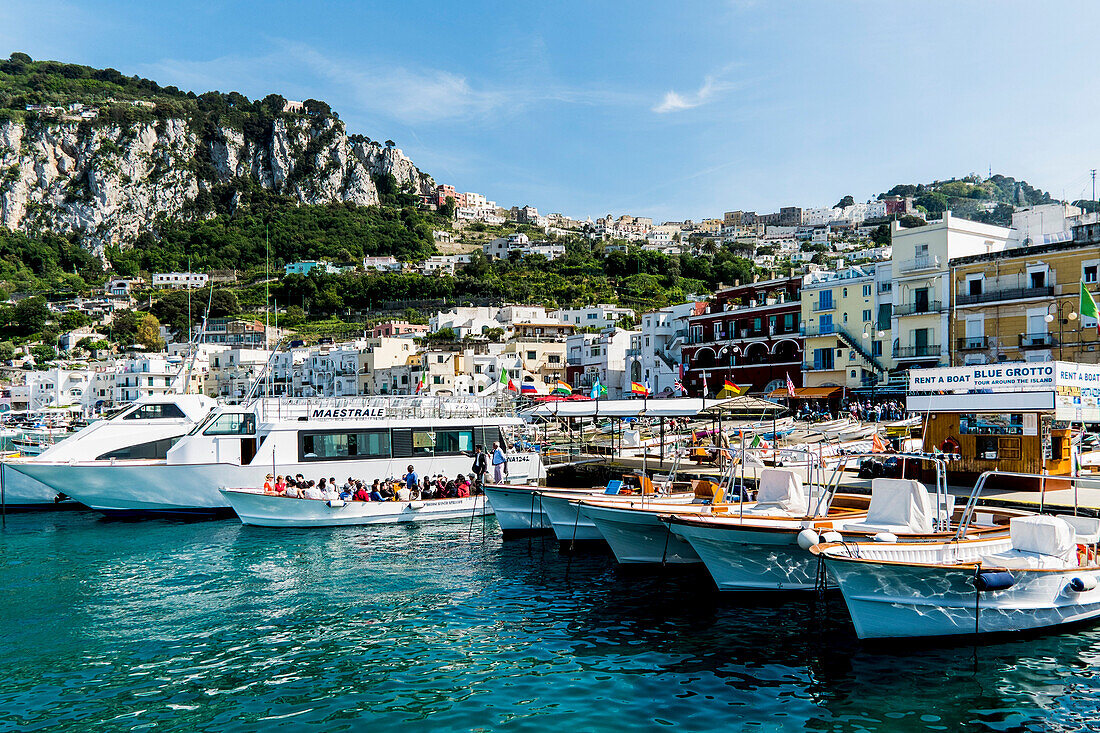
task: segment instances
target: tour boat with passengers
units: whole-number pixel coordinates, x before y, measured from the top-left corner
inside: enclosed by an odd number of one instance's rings
[[[508,434],[524,425],[521,420],[502,411],[493,399],[434,395],[332,398],[255,398],[241,405],[221,405],[183,436],[161,458],[121,457],[104,460],[41,460],[11,463],[9,467],[94,509],[110,513],[228,513],[231,506],[220,489],[262,485],[267,473],[332,478],[382,479],[404,475],[410,465],[420,476],[470,474],[474,448],[478,443],[490,449],[494,441],[509,446]],[[518,482],[537,481],[543,473],[539,453],[509,452],[509,476]]]
[[[201,395],[167,393],[145,396],[92,423],[64,440],[51,445],[38,455],[31,457],[8,459],[0,471],[4,503],[8,506],[34,506],[53,505],[63,498],[80,492],[79,484],[67,478],[45,481],[33,471],[19,470],[24,466],[52,466],[78,464],[89,466],[107,467],[120,460],[163,460],[176,441],[188,433],[218,405],[214,399]]]
[[[928,637],[996,633],[1046,628],[1100,618],[1100,519],[1073,515],[1036,515],[1011,517],[1008,534],[991,539],[973,536],[969,530],[978,515],[978,498],[991,475],[1038,480],[1044,477],[1027,474],[992,471],[980,475],[954,534],[937,540],[917,543],[899,541],[825,541],[811,549],[825,563],[830,579],[839,586],[859,638]],[[1059,482],[1082,480],[1078,478],[1058,477]]]
[[[492,514],[492,510],[487,504],[483,495],[464,497],[398,501],[360,501],[336,499],[315,499],[290,497],[265,492],[261,489],[221,489],[222,494],[244,524],[271,527],[322,527],[421,522],[448,519],[471,519]]]

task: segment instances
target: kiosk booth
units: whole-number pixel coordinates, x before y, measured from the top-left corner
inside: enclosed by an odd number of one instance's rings
[[[1050,362],[1020,362],[910,370],[906,403],[908,410],[922,415],[924,449],[957,454],[960,458],[947,464],[951,484],[971,484],[983,471],[996,470],[1067,477],[1074,472],[1071,450],[1071,424],[1100,422],[1100,366],[1054,361]],[[1007,482],[1002,477],[997,487],[1021,490],[1040,490],[1040,481]],[[1068,482],[1046,481],[1046,489],[1068,488]]]

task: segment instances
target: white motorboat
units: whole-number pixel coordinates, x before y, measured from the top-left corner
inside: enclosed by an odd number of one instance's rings
[[[860,639],[978,634],[1046,628],[1100,617],[1100,567],[1095,556],[1100,535],[1100,520],[1083,517],[1027,516],[1010,519],[1010,537],[997,540],[953,540],[934,544],[870,543],[825,543],[814,548],[842,593]]]
[[[712,509],[709,505],[669,505],[661,503],[650,502],[643,506],[640,502],[620,502],[604,501],[602,497],[593,497],[577,502],[581,518],[587,523],[591,523],[611,548],[619,564],[697,564],[702,561],[690,544],[673,533],[669,524],[660,520],[670,514],[699,513]]]
[[[873,479],[869,505],[865,496],[837,495],[833,481],[812,506],[797,473],[775,469],[761,475],[757,502],[734,515],[671,515],[663,520],[670,523],[672,532],[690,544],[703,561],[720,590],[812,590],[816,584],[818,561],[807,550],[831,532],[844,539],[942,542],[952,538],[953,497],[947,496],[942,459],[926,459],[937,465],[937,495],[935,501],[920,482],[904,479]],[[1006,535],[1008,518],[1025,513],[999,509],[982,514],[980,524],[969,523],[964,538]],[[863,457],[858,454],[843,457],[833,475],[839,474],[845,462]]]
[[[604,538],[594,522],[580,513],[577,494],[544,490],[540,495],[541,506],[557,539],[562,543],[583,542],[605,542]],[[696,499],[693,492],[677,492],[679,493],[660,494],[606,495],[602,497],[605,501],[615,504],[642,506],[661,506],[671,510],[678,505],[689,504]]]
[[[486,502],[484,496],[428,500],[371,502],[295,498],[266,493],[261,489],[220,489],[222,494],[244,524],[271,527],[323,527],[420,522],[449,519],[470,519],[492,514],[492,509]]]
[[[11,468],[68,495],[95,510],[119,513],[217,513],[231,510],[221,488],[262,485],[266,473],[317,477],[385,478],[403,476],[410,465],[421,476],[466,474],[471,471],[474,445],[507,444],[504,431],[523,426],[518,418],[499,415],[494,400],[435,396],[300,399],[256,399],[244,405],[224,405],[215,410],[158,459],[34,461],[10,463]],[[539,453],[512,452],[508,455],[510,476],[517,481],[537,481],[543,473]]]
[[[146,396],[119,410],[108,418],[94,422],[78,432],[45,448],[39,455],[7,460],[1,469],[5,504],[12,506],[39,506],[55,504],[62,495],[72,496],[71,491],[79,492],[79,486],[72,477],[62,477],[50,484],[15,467],[33,464],[52,465],[67,465],[71,462],[102,467],[124,459],[163,459],[174,443],[189,432],[216,407],[216,400],[202,395],[161,394]]]
[[[505,536],[534,532],[550,531],[551,524],[542,507],[541,494],[545,489],[537,486],[506,484],[486,484],[483,489],[490,505]],[[606,489],[583,488],[579,489],[557,489],[557,493],[567,493],[576,497],[586,497],[604,493]]]

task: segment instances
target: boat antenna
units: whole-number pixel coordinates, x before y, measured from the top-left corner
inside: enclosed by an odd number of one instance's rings
[[[208,299],[208,303],[199,334],[189,337],[189,359],[185,370],[181,365],[180,375],[186,373],[182,385],[174,386],[173,391],[179,394],[187,394],[190,387],[190,380],[194,365],[198,355],[197,341],[203,338],[212,304],[213,283],[211,283]],[[190,306],[189,309],[189,333],[191,329],[190,324]],[[190,288],[188,288],[188,296],[190,302]]]
[[[269,336],[270,320],[270,247],[269,240],[268,225],[265,224],[265,349],[270,350]]]

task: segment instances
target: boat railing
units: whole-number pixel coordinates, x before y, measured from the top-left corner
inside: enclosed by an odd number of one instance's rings
[[[324,397],[320,398],[262,397],[252,402],[259,421],[266,422],[303,419],[318,420],[344,420],[357,417],[387,419],[418,419],[514,417],[514,409],[497,398],[477,397],[458,397],[437,395],[427,396],[396,396]]]
[[[904,467],[908,461],[913,461],[930,464],[934,467],[936,473],[935,482],[936,510],[935,523],[937,531],[946,531],[950,528],[951,514],[948,510],[947,472],[946,463],[957,458],[952,454],[900,453],[872,452],[874,453],[845,453],[822,457],[821,462],[823,467],[830,461],[836,461],[833,471],[819,498],[811,516],[822,517],[828,515],[832,502],[839,490],[841,480],[851,460],[895,458],[902,462],[904,479]]]
[[[1000,470],[989,470],[980,474],[970,494],[960,519],[959,526],[952,541],[956,541],[962,538],[971,524],[978,508],[978,503],[990,477],[1002,477],[1037,480],[1040,487],[1040,495],[1039,514],[1044,513],[1045,503],[1046,481],[1055,480],[1060,483],[1071,483],[1074,490],[1074,515],[1078,515],[1079,507],[1078,494],[1079,482],[1089,481],[1095,483],[1097,479],[1093,476],[1073,476],[1012,472]]]

